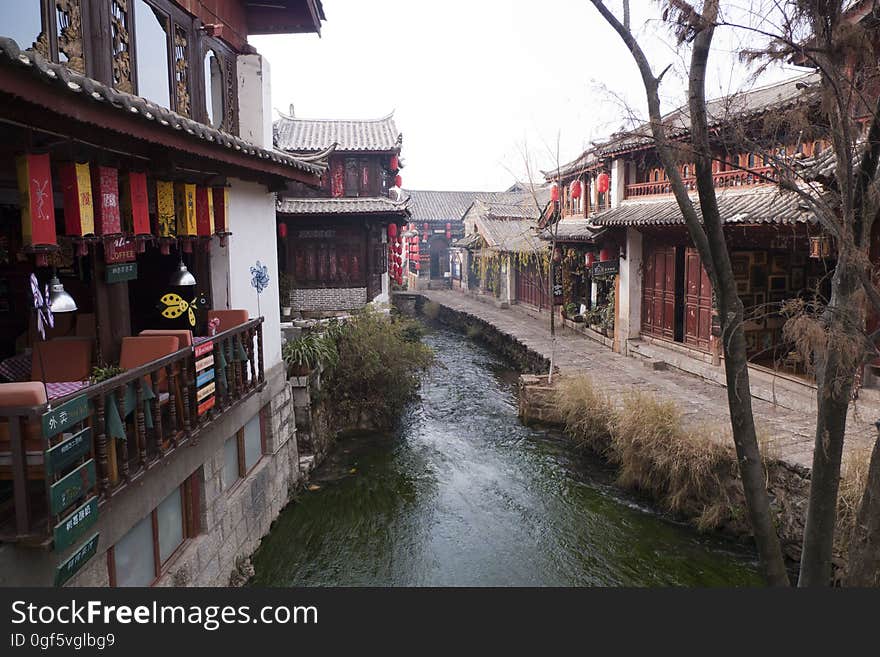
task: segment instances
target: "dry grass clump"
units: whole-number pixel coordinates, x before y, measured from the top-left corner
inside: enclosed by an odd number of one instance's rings
[[[611,426],[615,416],[614,408],[606,395],[596,390],[588,376],[577,377],[560,379],[555,391],[557,407],[563,418],[566,433],[577,441],[579,447],[586,448],[606,457],[610,456],[611,434]]]
[[[836,529],[835,531],[837,547],[841,552],[845,552],[848,548],[858,511],[866,486],[871,455],[871,448],[864,448],[858,450],[854,450],[846,455],[842,466],[837,507]]]
[[[427,301],[422,307],[422,311],[423,315],[432,320],[436,320],[440,313],[441,307],[438,303],[431,301]]]
[[[684,429],[681,414],[674,402],[658,399],[652,395],[637,392],[627,396],[612,426],[613,459],[620,467],[619,480],[622,485],[638,488],[650,493],[671,511],[694,517],[698,526],[703,529],[717,527],[727,521],[734,512],[732,499],[739,487],[735,455],[730,445],[713,438],[713,428]]]

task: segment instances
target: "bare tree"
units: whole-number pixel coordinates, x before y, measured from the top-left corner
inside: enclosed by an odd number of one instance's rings
[[[744,309],[737,292],[714,187],[705,94],[707,64],[719,10],[719,0],[705,0],[701,12],[684,0],[668,0],[666,7],[667,16],[676,27],[680,42],[690,41],[692,50],[689,68],[689,96],[690,134],[696,171],[696,182],[701,211],[697,211],[678,170],[677,147],[667,136],[662,117],[659,90],[662,79],[669,67],[655,74],[643,49],[627,24],[618,19],[602,0],[590,0],[603,18],[618,34],[629,50],[639,70],[646,93],[652,137],[691,237],[713,286],[720,318],[728,402],[733,436],[749,515],[764,576],[769,585],[787,586],[789,582],[765,483],[765,474],[757,439],[752,409],[745,335],[743,329]],[[624,16],[629,17],[628,0],[624,0]]]

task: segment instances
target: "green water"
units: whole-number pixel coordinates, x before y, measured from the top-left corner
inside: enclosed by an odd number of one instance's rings
[[[749,548],[698,533],[659,514],[642,500],[614,487],[612,475],[602,464],[579,457],[560,434],[522,426],[517,420],[515,377],[495,355],[456,333],[438,329],[424,338],[437,352],[438,363],[423,383],[420,399],[409,409],[397,430],[390,434],[352,437],[338,444],[334,453],[312,476],[319,488],[285,509],[254,557],[256,585],[295,586],[618,586],[740,586],[761,584],[753,552]]]

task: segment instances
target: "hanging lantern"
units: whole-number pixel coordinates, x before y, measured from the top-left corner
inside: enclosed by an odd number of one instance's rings
[[[615,245],[611,246],[608,246],[601,249],[599,257],[601,262],[605,262],[613,260],[618,257],[618,247]]]
[[[570,195],[572,199],[580,199],[582,192],[582,187],[580,179],[576,179],[571,183],[570,190]]]
[[[158,227],[160,250],[163,255],[168,255],[170,252],[170,245],[175,240],[177,233],[177,224],[175,211],[174,184],[169,181],[165,181],[157,180],[156,184],[157,196],[157,207]]]
[[[229,208],[229,187],[222,186],[212,188],[214,211],[215,232],[220,238],[220,247],[226,247],[227,237],[232,234],[229,231],[229,218],[228,214]]]
[[[448,240],[452,239],[451,238],[451,223],[447,222],[445,228],[445,238]]]
[[[215,222],[212,190],[206,187],[196,186],[196,223],[198,236],[202,238],[211,238],[215,230]]]
[[[597,181],[597,191],[600,193],[605,193],[609,191],[610,185],[610,178],[607,173],[603,173],[598,174]]]
[[[592,267],[595,262],[596,253],[592,251],[588,251],[585,256],[585,263],[587,267]]]
[[[399,166],[399,156],[395,154],[391,156],[389,167],[390,171],[398,171],[400,167]]]
[[[121,182],[121,201],[123,217],[126,232],[134,234],[138,253],[144,253],[146,241],[152,239],[151,228],[150,224],[146,174],[142,172],[128,172],[123,175]]]
[[[182,242],[183,251],[188,253],[192,252],[192,242],[198,234],[196,214],[196,185],[188,183],[174,183],[175,212],[177,220],[177,236]]]
[[[398,226],[394,223],[390,223],[387,228],[387,233],[389,241],[393,241],[396,237],[398,232]]]
[[[288,235],[288,227],[285,221],[278,224],[278,234],[280,239],[286,239]]]
[[[94,218],[90,171],[88,163],[77,163],[71,162],[62,164],[59,169],[63,194],[63,198],[65,225],[65,234],[73,238],[75,242],[78,255],[85,255],[87,250],[86,244],[83,238],[94,235]]]
[[[399,188],[402,188],[402,178],[398,173],[395,178],[395,186]]]
[[[831,241],[828,235],[810,237],[810,258],[814,258],[819,259],[826,258],[831,256]]]
[[[94,199],[95,234],[101,237],[115,237],[122,234],[120,208],[118,170],[112,167],[98,166],[91,169],[92,177],[92,188]]]
[[[20,197],[23,241],[26,249],[36,252],[37,266],[48,266],[48,252],[58,250],[54,216],[54,205],[49,154],[29,154],[17,157],[17,174]]]
[[[559,200],[559,187],[555,182],[551,187],[551,201],[556,204]]]

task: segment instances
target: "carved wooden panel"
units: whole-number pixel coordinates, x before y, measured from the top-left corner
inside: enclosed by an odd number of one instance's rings
[[[131,39],[129,13],[129,0],[111,0],[111,31],[112,49],[111,53],[113,82],[115,88],[121,91],[132,93],[133,87],[131,73]]]
[[[224,62],[223,70],[225,86],[225,95],[224,110],[223,129],[228,132],[234,134],[238,134],[237,117],[237,80],[236,63],[234,57],[227,56],[223,58]]]
[[[57,37],[59,56],[63,54],[66,58],[66,66],[81,73],[85,73],[85,65],[83,53],[83,42],[82,9],[80,0],[55,0],[57,28]]]
[[[189,81],[188,58],[189,48],[187,31],[179,25],[175,25],[174,38],[174,66],[176,111],[186,116],[191,116],[191,100],[189,90]]]

